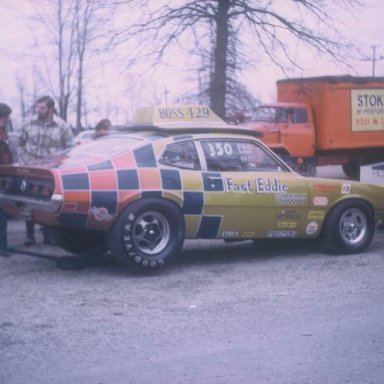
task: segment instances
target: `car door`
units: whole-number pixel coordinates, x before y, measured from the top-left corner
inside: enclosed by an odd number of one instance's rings
[[[208,233],[202,226],[202,219],[204,207],[204,196],[199,155],[195,143],[192,139],[183,140],[172,142],[165,147],[161,153],[159,160],[160,173],[162,182],[163,197],[179,202],[185,219],[185,238],[194,238],[198,236],[200,226],[209,238]]]
[[[302,231],[307,215],[310,199],[308,188],[303,178],[290,171],[264,146],[257,141],[234,138],[210,138],[199,141],[205,162],[202,174],[204,189],[204,215],[214,228],[210,228],[210,233],[217,231],[217,237],[227,238],[284,237],[296,237]]]

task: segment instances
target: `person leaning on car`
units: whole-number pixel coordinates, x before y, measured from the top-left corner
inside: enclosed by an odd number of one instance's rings
[[[28,164],[32,162],[41,160],[47,157],[55,155],[72,146],[73,142],[73,134],[72,130],[67,123],[55,114],[55,104],[53,99],[49,96],[41,96],[36,103],[36,115],[26,120],[21,129],[18,141],[19,163]],[[34,223],[30,221],[26,221],[27,231],[27,238],[25,245],[32,245],[35,243],[34,230]],[[48,242],[47,232],[43,230],[44,236],[44,242]]]
[[[12,164],[13,160],[12,152],[9,143],[8,136],[6,128],[12,111],[8,105],[4,103],[0,103],[0,164]],[[0,247],[7,247],[7,216],[5,212],[0,208]]]

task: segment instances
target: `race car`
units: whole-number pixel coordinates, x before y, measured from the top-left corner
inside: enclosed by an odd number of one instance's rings
[[[0,166],[0,205],[11,217],[32,220],[52,229],[63,248],[72,252],[82,252],[98,247],[111,252],[113,256],[135,271],[156,269],[165,265],[180,253],[184,239],[214,239],[235,240],[267,238],[272,239],[315,238],[322,236],[326,237],[333,252],[346,254],[363,252],[371,242],[377,222],[382,221],[384,213],[384,191],[382,187],[344,180],[333,180],[303,177],[297,174],[257,138],[258,133],[243,127],[229,125],[217,117],[207,106],[185,106],[148,108],[139,111],[134,122],[120,133],[76,147],[57,157],[45,160],[42,164]]]

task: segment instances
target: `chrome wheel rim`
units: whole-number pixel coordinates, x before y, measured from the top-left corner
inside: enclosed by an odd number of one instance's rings
[[[360,209],[352,208],[345,211],[341,217],[340,222],[339,228],[340,234],[344,242],[350,245],[356,245],[360,243],[365,237],[367,233],[368,229],[368,224],[366,216]]]
[[[160,212],[146,212],[138,217],[135,221],[132,232],[132,237],[136,247],[140,252],[152,255],[156,254],[164,250],[168,244],[170,239],[170,226],[168,221]]]

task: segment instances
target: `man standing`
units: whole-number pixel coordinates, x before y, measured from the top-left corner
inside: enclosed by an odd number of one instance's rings
[[[72,146],[73,134],[71,129],[66,122],[59,118],[55,113],[55,107],[54,100],[49,96],[43,96],[38,99],[36,103],[36,111],[37,115],[27,120],[22,127],[18,141],[19,155],[19,160],[21,163],[28,164],[32,162],[39,161],[49,156],[55,155]],[[24,245],[32,245],[35,243],[34,232],[34,222],[27,222],[27,240]]]
[[[8,125],[10,115],[12,111],[8,105],[4,103],[0,103],[0,164],[9,164],[13,162],[12,152],[10,148],[9,143],[7,131],[7,123]],[[0,207],[0,247],[7,247],[7,216]]]
[[[18,142],[20,161],[26,164],[36,160],[40,160],[48,156],[54,155],[72,146],[73,132],[66,122],[61,119],[54,113],[55,109],[54,100],[48,96],[43,96],[36,101],[36,115],[26,121],[21,130]]]

